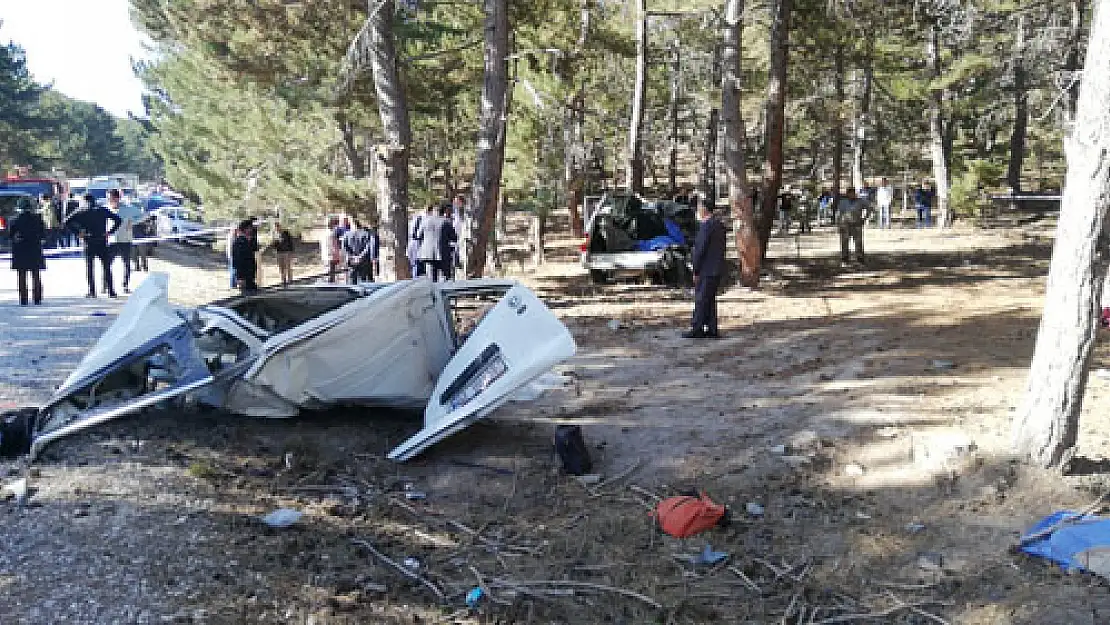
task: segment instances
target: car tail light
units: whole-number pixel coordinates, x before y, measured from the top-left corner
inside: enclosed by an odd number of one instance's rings
[[[584,242],[580,246],[580,251],[584,253],[588,251],[588,249],[590,238],[588,232],[585,236]]]
[[[6,220],[2,217],[0,217],[0,230],[3,230],[7,228],[7,224]]]

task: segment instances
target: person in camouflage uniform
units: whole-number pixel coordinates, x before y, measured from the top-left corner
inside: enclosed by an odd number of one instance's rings
[[[865,254],[863,236],[864,223],[870,216],[870,208],[866,201],[857,197],[855,189],[849,187],[840,198],[837,208],[837,224],[840,237],[841,259],[843,263],[849,262],[849,240],[854,238],[857,261],[861,264],[865,262]]]

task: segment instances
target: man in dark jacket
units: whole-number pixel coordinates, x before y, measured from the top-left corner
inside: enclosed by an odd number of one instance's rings
[[[73,214],[66,221],[67,228],[78,233],[83,238],[88,290],[86,297],[96,298],[94,259],[99,259],[102,267],[105,289],[111,298],[117,297],[114,290],[111,270],[112,256],[108,243],[108,237],[114,234],[121,224],[121,220],[118,215],[104,207],[97,206],[95,197],[90,194],[85,196],[87,207]],[[108,222],[112,222],[112,227],[108,228]]]
[[[353,222],[353,228],[346,233],[342,241],[342,247],[348,262],[348,284],[356,284],[360,282],[372,282],[377,268],[379,255],[379,241],[376,233],[368,229],[356,218]]]
[[[445,218],[446,211],[442,206],[436,215],[426,216],[422,221],[416,237],[420,244],[418,257],[425,268],[425,272],[430,276],[433,281],[439,281],[441,274],[445,279],[447,275],[444,264],[452,261],[453,256],[451,244],[458,239],[451,221]]]
[[[698,204],[699,227],[692,255],[692,261],[695,286],[695,305],[690,330],[681,334],[685,338],[718,338],[718,325],[716,303],[716,295],[725,267],[726,236],[724,226],[713,214],[706,200],[702,197]]]
[[[235,232],[231,247],[231,262],[238,285],[243,293],[250,293],[258,290],[256,279],[257,273],[257,264],[255,255],[259,248],[257,241],[257,233],[253,219],[248,219],[241,222]]]
[[[42,304],[43,292],[40,271],[45,269],[43,244],[47,235],[45,223],[41,215],[34,211],[34,207],[30,200],[26,199],[19,203],[20,212],[9,224],[9,231],[11,242],[12,267],[17,273],[18,290],[20,305],[28,305],[28,291],[27,278],[29,273],[32,281],[32,300],[35,305]]]

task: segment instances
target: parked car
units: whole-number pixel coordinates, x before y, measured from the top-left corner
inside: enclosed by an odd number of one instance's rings
[[[52,441],[103,422],[173,400],[256,417],[294,417],[302,410],[351,405],[424,409],[424,427],[389,453],[390,459],[407,460],[493,411],[526,385],[575,353],[575,343],[568,330],[529,289],[515,282],[492,279],[443,283],[420,280],[350,286],[320,284],[267,290],[185,310],[176,309],[167,299],[168,277],[154,273],[135,290],[113,324],[43,407],[0,413],[0,454],[36,453]]]
[[[192,232],[198,232],[210,230],[196,213],[190,209],[179,206],[167,206],[152,211],[156,221],[156,231],[159,236],[186,235]],[[202,234],[181,237],[186,242],[209,244],[216,242],[216,235],[210,231]]]
[[[8,226],[11,220],[20,209],[20,205],[25,202],[36,208],[39,206],[39,199],[31,193],[18,189],[0,189],[0,251],[10,251],[10,240]]]
[[[585,240],[580,249],[582,266],[588,271],[591,281],[596,284],[606,283],[623,274],[632,274],[658,283],[684,285],[690,281],[689,252],[696,223],[689,208],[669,201],[650,202],[635,194],[615,193],[604,195],[599,201],[586,204]]]

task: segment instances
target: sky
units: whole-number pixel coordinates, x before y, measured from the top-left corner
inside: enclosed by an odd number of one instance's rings
[[[36,81],[45,84],[52,83],[55,89],[75,99],[94,102],[118,117],[126,117],[129,112],[139,116],[145,115],[141,100],[142,85],[132,72],[131,58],[142,59],[151,56],[143,47],[144,37],[136,31],[129,18],[128,0],[0,0],[0,42],[13,41],[25,50],[28,68]]]

